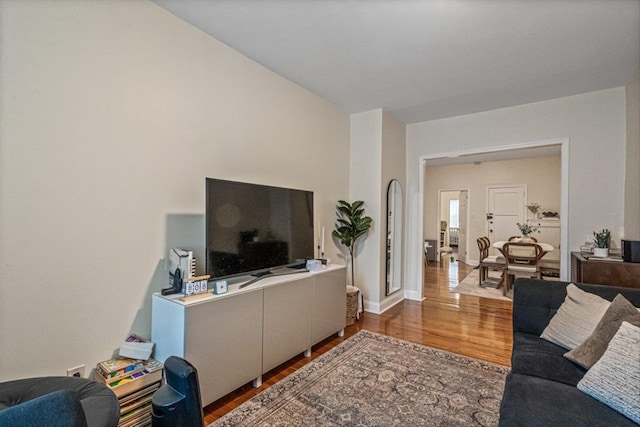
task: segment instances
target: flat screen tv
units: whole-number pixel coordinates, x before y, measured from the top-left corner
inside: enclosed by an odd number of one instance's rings
[[[213,278],[219,278],[249,275],[259,277],[278,269],[290,267],[304,267],[306,260],[314,257],[313,204],[313,192],[294,189],[246,183],[210,178],[206,178],[206,216],[205,214],[207,273]]]

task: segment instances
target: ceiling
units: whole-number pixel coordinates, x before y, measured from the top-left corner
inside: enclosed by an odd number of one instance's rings
[[[305,0],[152,0],[158,5],[259,63],[350,113],[382,108],[407,124],[512,106],[625,85],[640,65],[640,0]]]

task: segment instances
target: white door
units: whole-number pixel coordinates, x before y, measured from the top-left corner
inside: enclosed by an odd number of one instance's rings
[[[459,233],[458,254],[458,258],[460,262],[467,263],[467,229],[468,207],[468,190],[461,190],[459,196]]]
[[[526,188],[523,184],[516,186],[491,186],[487,187],[488,196],[487,211],[487,234],[492,243],[499,241],[506,241],[511,236],[520,234],[516,223],[524,223],[525,219],[525,212]]]

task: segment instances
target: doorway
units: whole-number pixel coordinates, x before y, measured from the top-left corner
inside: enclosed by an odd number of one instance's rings
[[[516,224],[525,222],[526,185],[506,185],[502,186],[487,186],[487,210],[486,214],[487,222],[487,235],[492,242],[508,240],[510,236],[514,235],[514,230],[518,230]]]
[[[417,204],[414,219],[410,221],[416,232],[414,236],[422,236],[419,242],[409,237],[411,250],[408,255],[410,259],[407,272],[407,287],[405,293],[406,299],[423,300],[423,292],[421,284],[424,280],[424,271],[421,260],[423,255],[423,239],[436,239],[436,236],[430,237],[433,233],[433,228],[437,221],[433,218],[436,214],[433,204],[437,199],[430,194],[434,181],[428,171],[442,165],[461,164],[463,163],[477,165],[490,161],[509,159],[543,157],[551,155],[559,155],[561,165],[559,182],[560,192],[560,212],[568,213],[569,149],[569,141],[565,138],[559,139],[484,148],[473,150],[448,152],[420,155],[418,173],[418,193]],[[560,243],[558,253],[560,257],[560,276],[562,280],[567,280],[569,273],[569,253],[567,249],[568,233],[567,214],[561,215],[560,220]],[[486,219],[483,212],[481,221],[484,225],[478,230],[466,230],[469,237],[484,232],[486,225]],[[487,196],[473,192],[476,198],[480,195],[477,206],[485,202],[481,200]],[[479,218],[473,216],[468,219],[469,224],[475,224]],[[467,255],[474,257],[476,251],[470,251]],[[475,204],[470,194],[470,203]],[[465,182],[459,182],[456,186]]]
[[[459,262],[467,263],[467,237],[468,201],[468,189],[455,189],[453,190],[438,190],[439,214],[438,219],[439,223],[438,247],[451,247],[455,257]]]

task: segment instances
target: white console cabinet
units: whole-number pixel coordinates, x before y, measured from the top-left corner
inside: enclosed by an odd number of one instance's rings
[[[203,405],[207,405],[252,380],[259,385],[263,374],[302,352],[309,355],[313,345],[335,333],[341,334],[346,324],[346,271],[344,266],[334,265],[318,272],[266,277],[247,287],[240,289],[238,284],[230,285],[228,293],[221,295],[209,294],[198,299],[182,301],[183,294],[164,296],[155,293],[152,298],[152,340],[155,344],[155,358],[163,363],[171,355],[183,357],[195,366],[198,372]]]
[[[554,250],[546,254],[543,259],[545,261],[554,261],[559,263],[560,257],[560,239],[561,235],[560,230],[560,218],[546,218],[544,219],[532,219],[528,220],[529,224],[534,227],[538,228],[539,233],[531,234],[540,242],[548,243],[553,246]]]
[[[267,372],[294,356],[311,349],[312,343],[312,319],[310,315],[312,309],[313,279],[310,277],[286,283],[264,289],[263,337],[262,360],[262,373]]]

